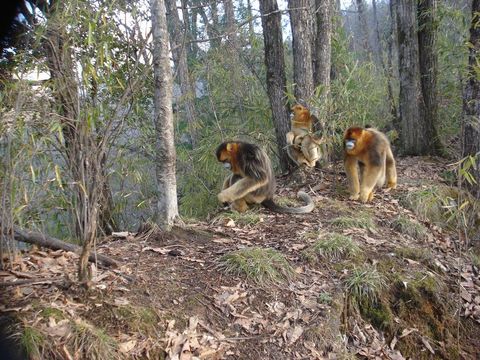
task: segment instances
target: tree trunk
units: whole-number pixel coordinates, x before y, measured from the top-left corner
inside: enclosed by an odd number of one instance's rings
[[[170,41],[172,52],[173,61],[175,66],[176,74],[180,87],[181,99],[180,99],[188,126],[188,130],[191,140],[192,147],[195,148],[197,143],[196,124],[196,114],[194,101],[195,97],[195,92],[190,80],[187,58],[187,52],[185,32],[185,28],[180,19],[178,13],[175,0],[165,0],[168,11]]]
[[[178,208],[175,169],[176,155],[174,143],[173,110],[172,112],[172,78],[169,55],[168,35],[165,4],[164,0],[151,0],[152,29],[153,39],[153,61],[155,94],[154,95],[154,123],[156,135],[156,171],[158,206],[157,223],[165,230],[170,230],[178,216]]]
[[[247,13],[248,23],[249,33],[249,37],[251,40],[253,39],[255,35],[253,18],[253,14],[252,9],[251,0],[247,0]]]
[[[470,156],[475,157],[476,168],[472,168],[471,171],[477,183],[472,185],[471,189],[475,196],[480,199],[480,81],[478,77],[478,61],[480,54],[480,0],[473,0],[472,5],[472,16],[470,30],[468,68],[468,75],[463,97],[463,157]]]
[[[271,107],[277,142],[279,153],[281,170],[285,171],[288,170],[290,161],[286,151],[286,133],[290,130],[289,113],[286,98],[286,82],[284,56],[281,21],[281,15],[278,9],[278,5],[276,0],[260,0],[260,10],[262,17],[262,24],[264,40],[267,89]]]
[[[15,226],[14,229],[14,239],[18,241],[36,245],[54,250],[60,249],[66,251],[73,252],[79,255],[82,251],[82,247],[69,243],[63,241],[53,237],[48,236],[38,232],[28,231]],[[104,255],[94,253],[90,254],[89,252],[88,260],[91,262],[98,262],[105,266],[109,266],[118,267],[119,263],[115,260],[111,258]]]
[[[227,37],[226,37],[230,44],[234,49],[238,49],[237,36],[237,31],[235,18],[234,7],[232,0],[223,0],[225,14],[226,20],[226,27]]]
[[[381,65],[382,69],[385,69],[385,65],[383,59],[383,54],[379,26],[377,12],[376,0],[372,0],[372,9],[374,26],[375,42],[375,59],[377,64]]]
[[[417,29],[416,24],[416,2],[411,0],[397,0],[397,15],[399,70],[400,90],[399,100],[400,120],[401,124],[400,137],[404,154],[409,155],[423,155],[429,152],[428,146],[425,140],[426,128],[424,102],[421,89],[418,55],[418,44],[416,34]]]
[[[217,7],[215,2],[210,3],[211,15],[212,20],[210,21],[205,11],[203,5],[202,1],[202,5],[197,8],[199,14],[204,24],[205,30],[209,39],[210,39],[209,44],[211,49],[217,48],[221,43],[219,36],[218,29],[218,16]]]
[[[288,3],[292,33],[293,61],[294,69],[293,69],[295,89],[294,93],[296,100],[308,104],[314,92],[313,72],[312,49],[313,39],[311,13],[312,13],[310,0],[289,0]]]
[[[430,154],[439,155],[442,150],[442,145],[437,131],[438,117],[438,108],[436,87],[437,69],[436,38],[437,24],[436,26],[437,0],[418,0],[417,17],[418,15],[418,34],[419,54],[420,76],[422,92],[425,103],[425,116],[426,126],[425,141],[427,142]]]
[[[387,77],[387,87],[388,95],[390,99],[390,112],[392,115],[392,120],[393,126],[399,133],[401,127],[399,117],[397,103],[393,91],[394,69],[393,56],[395,40],[396,39],[395,32],[396,23],[395,0],[390,0],[389,4],[390,24],[388,37],[387,42],[387,63],[385,72]]]
[[[368,23],[365,10],[365,4],[363,0],[356,0],[358,15],[359,24],[362,41],[362,46],[364,59],[370,60],[372,52],[369,39],[369,32]]]
[[[315,47],[314,72],[314,88],[321,86],[324,92],[322,92],[324,99],[328,100],[330,92],[331,70],[331,43],[333,28],[332,16],[333,14],[333,0],[315,0],[316,14],[316,26]]]

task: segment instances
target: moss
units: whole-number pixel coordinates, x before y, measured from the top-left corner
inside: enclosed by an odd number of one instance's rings
[[[432,262],[433,257],[432,253],[428,250],[427,249],[423,249],[407,247],[401,247],[403,248],[399,248],[395,249],[395,254],[400,257],[422,262],[427,264]]]
[[[360,305],[360,310],[363,317],[368,320],[377,328],[382,330],[391,329],[392,326],[393,316],[392,312],[388,304],[384,304],[383,301],[378,301],[374,303],[368,302]]]

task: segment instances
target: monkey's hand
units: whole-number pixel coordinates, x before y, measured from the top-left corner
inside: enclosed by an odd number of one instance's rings
[[[225,190],[221,192],[217,195],[217,197],[220,203],[225,204],[225,203],[229,203],[233,202],[234,198],[233,200],[231,193]]]
[[[360,194],[355,194],[353,195],[352,195],[348,198],[351,200],[358,200],[360,198]]]

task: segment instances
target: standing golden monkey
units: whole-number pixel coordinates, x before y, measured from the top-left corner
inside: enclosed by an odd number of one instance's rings
[[[267,155],[261,148],[256,145],[243,142],[224,142],[217,149],[216,154],[218,161],[222,162],[227,169],[231,170],[231,174],[226,178],[223,184],[222,191],[218,194],[218,198],[221,203],[230,203],[233,209],[239,212],[243,212],[247,210],[250,204],[261,204],[271,210],[282,213],[293,213],[295,214],[311,212],[314,208],[314,204],[310,196],[302,191],[297,194],[306,204],[305,206],[296,208],[285,207],[277,205],[273,200],[276,185],[270,160]]]
[[[319,145],[323,141],[312,133],[313,123],[314,117],[311,115],[309,110],[300,104],[297,104],[292,107],[293,115],[291,122],[291,130],[286,134],[287,148],[287,152],[290,158],[299,166],[303,164],[309,167],[314,167],[316,162],[320,157],[320,152]]]
[[[375,186],[382,187],[387,179],[387,187],[395,190],[397,183],[397,176],[394,157],[387,137],[381,131],[371,128],[352,127],[347,129],[344,135],[344,163],[350,190],[350,199],[365,202],[369,201],[373,199]],[[359,167],[361,180],[359,177]]]

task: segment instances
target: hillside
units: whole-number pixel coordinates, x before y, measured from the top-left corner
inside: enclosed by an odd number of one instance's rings
[[[241,215],[220,211],[207,222],[189,222],[186,228],[165,234],[152,227],[136,235],[130,234],[123,238],[104,238],[98,245],[98,251],[121,261],[119,269],[91,268],[96,278],[88,290],[75,283],[77,254],[33,248],[14,260],[14,271],[0,272],[1,308],[4,323],[35,359],[111,359],[115,358],[220,359],[474,359],[480,357],[480,253],[466,252],[460,244],[466,238],[454,227],[465,218],[469,221],[465,229],[470,237],[478,237],[479,209],[470,204],[447,207],[461,192],[448,188],[444,183],[448,170],[445,162],[437,159],[403,158],[398,162],[399,184],[397,191],[377,193],[373,202],[366,205],[348,200],[343,173],[339,167],[311,173],[302,188],[311,194],[318,206],[312,213],[298,216],[275,214],[263,208]],[[300,188],[289,184],[282,177],[277,193],[285,204]],[[13,345],[4,341],[3,347]]]

